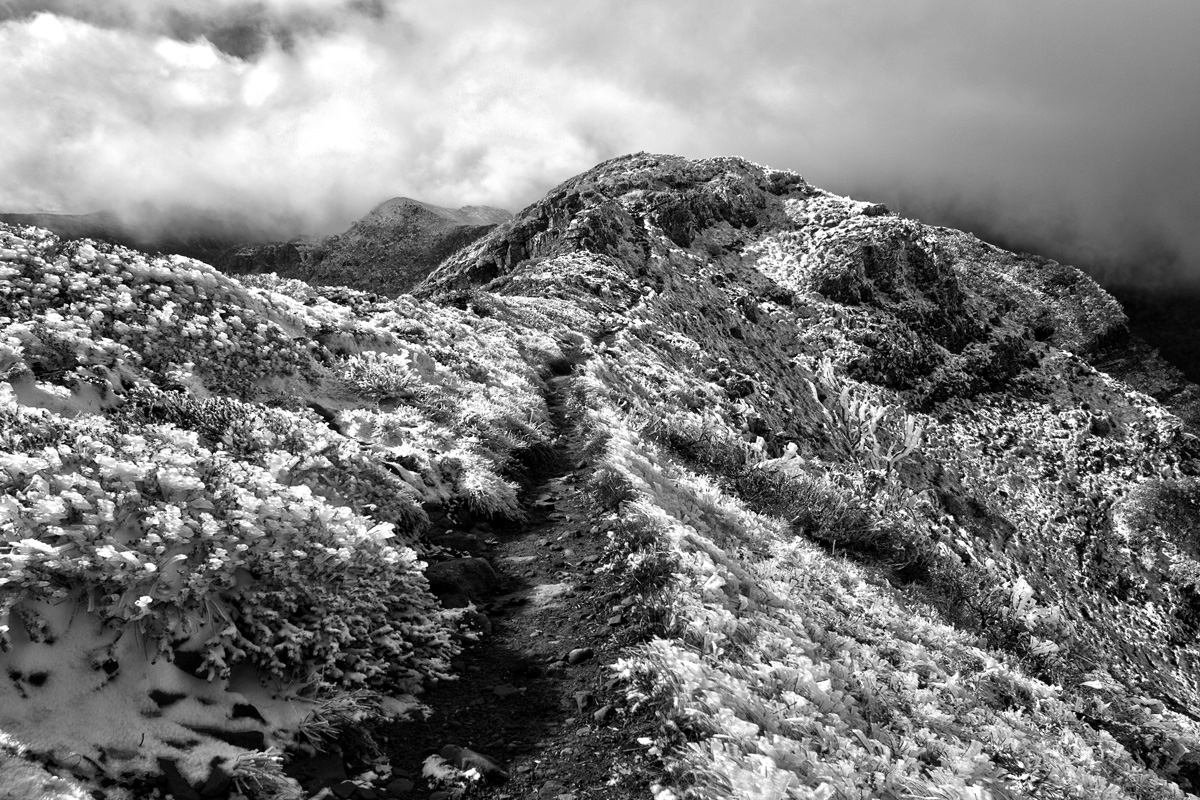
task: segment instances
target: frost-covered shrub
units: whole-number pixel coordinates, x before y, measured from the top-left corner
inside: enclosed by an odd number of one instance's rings
[[[409,367],[406,359],[375,352],[368,352],[348,358],[345,362],[340,377],[351,389],[364,398],[378,402],[390,402],[414,398],[421,382]]]
[[[642,595],[654,593],[666,587],[674,578],[679,566],[678,554],[668,546],[669,533],[655,517],[632,505],[605,522],[612,558],[612,571],[618,578],[624,591],[629,594]]]
[[[134,624],[162,654],[181,646],[202,651],[209,676],[227,676],[229,667],[245,658],[278,679],[352,686],[367,685],[411,691],[419,687],[421,676],[439,672],[452,649],[411,548],[392,544],[393,529],[326,502],[304,485],[282,485],[269,470],[213,453],[174,428],[143,428],[142,435],[120,434],[100,423],[63,432],[59,441],[0,457],[5,546],[0,546],[0,585],[10,608],[26,600],[77,599],[114,624]],[[39,413],[17,410],[13,417],[15,431],[40,428]]]
[[[762,453],[755,450],[739,437],[732,435],[726,423],[716,416],[696,413],[665,414],[649,423],[644,431],[647,436],[687,461],[718,475],[733,476],[743,472],[747,466],[762,458]]]
[[[195,360],[200,352],[197,371],[210,388],[247,397],[254,394],[256,381],[290,375],[314,376],[318,370],[307,342],[295,340],[248,292],[207,265],[177,256],[149,258],[128,249],[83,241],[38,254],[28,249],[6,267],[12,274],[4,281],[0,301],[16,325],[9,330],[33,347],[27,357],[47,375],[72,371],[79,367],[141,367],[165,373],[175,365]]]
[[[141,773],[176,760],[191,782],[204,781],[216,760],[246,788],[269,793],[279,786],[278,753],[253,757],[222,741],[196,747],[188,725],[230,726],[230,706],[251,702],[270,722],[232,722],[263,732],[268,746],[294,743],[307,706],[336,707],[361,697],[359,723],[417,705],[407,694],[444,675],[456,647],[446,618],[425,583],[419,535],[428,523],[424,507],[517,518],[523,515],[510,474],[525,452],[548,446],[550,432],[540,373],[571,333],[553,335],[411,301],[314,288],[268,276],[249,279],[250,288],[187,259],[154,257],[87,242],[70,245],[0,226],[0,516],[0,624],[12,674],[36,673],[64,647],[88,649],[90,660],[52,671],[48,685],[81,687],[74,696],[55,688],[56,715],[108,702],[135,719],[156,692],[183,690],[207,710],[163,710],[141,746],[126,747],[120,731],[71,726],[42,733],[28,685],[10,681],[4,693],[3,726],[38,738],[48,753],[58,746]]]
[[[621,471],[610,467],[602,467],[593,471],[589,477],[587,487],[590,495],[600,508],[606,511],[613,511],[619,509],[622,504],[636,498],[636,492],[630,482]]]
[[[836,375],[830,360],[823,360],[809,379],[810,390],[823,415],[827,432],[836,450],[845,456],[860,460],[868,468],[891,473],[897,465],[919,448],[923,434],[923,427],[916,417],[908,414],[898,407],[883,403],[862,387],[857,387]]]
[[[787,520],[796,532],[838,547],[873,550],[881,547],[882,532],[870,513],[846,488],[840,486],[827,475],[812,475],[805,472],[796,472],[785,475],[765,470],[748,476],[741,484],[747,496]]]
[[[410,544],[428,520],[417,504],[418,489],[396,476],[355,441],[332,435],[323,425],[316,425],[303,415],[222,397],[197,398],[184,392],[163,392],[150,387],[126,391],[123,404],[109,415],[121,425],[169,424],[199,434],[202,446],[225,453],[233,458],[271,469],[276,480],[290,485],[301,484],[336,504],[344,504],[396,525],[404,542]]]
[[[440,462],[440,469],[453,476],[456,487],[466,505],[475,513],[491,517],[500,517],[510,519],[521,519],[526,515],[517,498],[517,487],[514,483],[499,476],[489,462],[480,455],[467,449],[457,449],[445,455]]]

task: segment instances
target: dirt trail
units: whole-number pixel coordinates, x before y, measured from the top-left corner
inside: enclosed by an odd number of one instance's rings
[[[414,784],[407,798],[444,797],[420,775],[425,758],[452,745],[488,756],[507,773],[507,780],[490,785],[478,781],[466,796],[485,798],[621,799],[648,795],[646,770],[617,766],[640,763],[642,748],[636,741],[645,722],[629,718],[608,683],[619,645],[626,641],[621,597],[606,574],[597,572],[607,540],[591,531],[593,525],[582,489],[587,466],[580,461],[582,435],[565,402],[571,378],[552,378],[548,397],[557,434],[552,462],[527,494],[528,519],[523,524],[495,528],[483,554],[499,574],[499,587],[488,601],[479,605],[492,631],[467,647],[454,666],[461,679],[432,687],[421,699],[434,710],[429,720],[399,724],[389,731],[386,747],[396,777]]]

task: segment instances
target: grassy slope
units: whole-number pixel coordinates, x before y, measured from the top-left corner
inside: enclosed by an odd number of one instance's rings
[[[15,602],[7,663],[22,676],[6,685],[0,728],[53,753],[30,709],[68,669],[131,698],[184,673],[139,659],[135,647],[200,653],[215,682],[188,689],[226,711],[242,701],[261,709],[263,744],[290,745],[314,708],[352,707],[369,716],[441,670],[455,624],[429,598],[416,565],[426,506],[518,515],[517,497],[501,475],[516,453],[543,440],[539,374],[582,359],[575,383],[591,420],[597,534],[610,537],[608,566],[637,598],[643,640],[618,665],[631,704],[659,718],[659,735],[643,743],[669,770],[660,797],[1178,797],[1198,779],[1197,596],[1196,443],[1161,406],[1089,366],[1086,357],[1119,335],[1125,319],[1111,300],[1075,271],[896,218],[735,159],[697,162],[631,156],[570,181],[505,228],[442,265],[427,288],[462,308],[410,300],[376,304],[359,294],[261,278],[251,289],[190,261],[148,261],[131,251],[60,244],[35,231],[6,229],[0,251],[6,277],[0,357],[5,407],[4,593]],[[100,771],[148,769],[162,756],[199,771],[166,727],[196,731],[189,700],[159,710],[150,744],[133,749],[92,727],[81,742]],[[64,640],[122,649],[118,679],[46,654]],[[249,776],[245,752],[207,741],[236,773]],[[55,504],[51,490],[69,486],[81,499]],[[306,609],[295,598],[317,591],[326,607]],[[372,614],[406,621],[382,634]]]

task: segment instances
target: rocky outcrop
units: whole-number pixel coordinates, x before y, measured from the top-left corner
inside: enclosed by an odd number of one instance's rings
[[[276,273],[282,275],[294,275],[303,274],[311,264],[314,247],[310,244],[301,242],[272,242],[260,244],[241,244],[227,250],[216,260],[216,265],[224,272],[237,275],[263,273]]]
[[[720,222],[739,231],[781,216],[779,203],[769,204],[765,198],[807,188],[801,177],[791,172],[765,171],[742,159],[717,159],[704,163],[642,153],[609,161],[562,184],[495,233],[447,261],[417,289],[417,294],[435,294],[481,284],[511,273],[520,264],[578,251],[608,256],[634,268],[644,263],[650,251],[646,222],[680,246],[690,246],[698,234]]]

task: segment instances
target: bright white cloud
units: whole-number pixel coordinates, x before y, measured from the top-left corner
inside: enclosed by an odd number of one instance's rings
[[[1078,252],[1119,253],[1152,240],[1200,264],[1196,219],[1200,212],[1200,100],[1193,83],[1200,70],[1200,6],[1184,0],[1134,8],[1117,2],[1012,3],[989,7],[934,0],[864,6],[828,2],[664,3],[447,0],[438,4],[333,0],[44,2],[0,0],[0,172],[0,209],[137,210],[146,202],[190,204],[287,220],[313,231],[338,229],[382,199],[403,193],[440,204],[489,203],[518,209],[554,184],[612,155],[638,150],[704,155],[735,154],[800,171],[820,185],[967,224],[986,220],[993,232],[1031,243],[1069,239]]]

